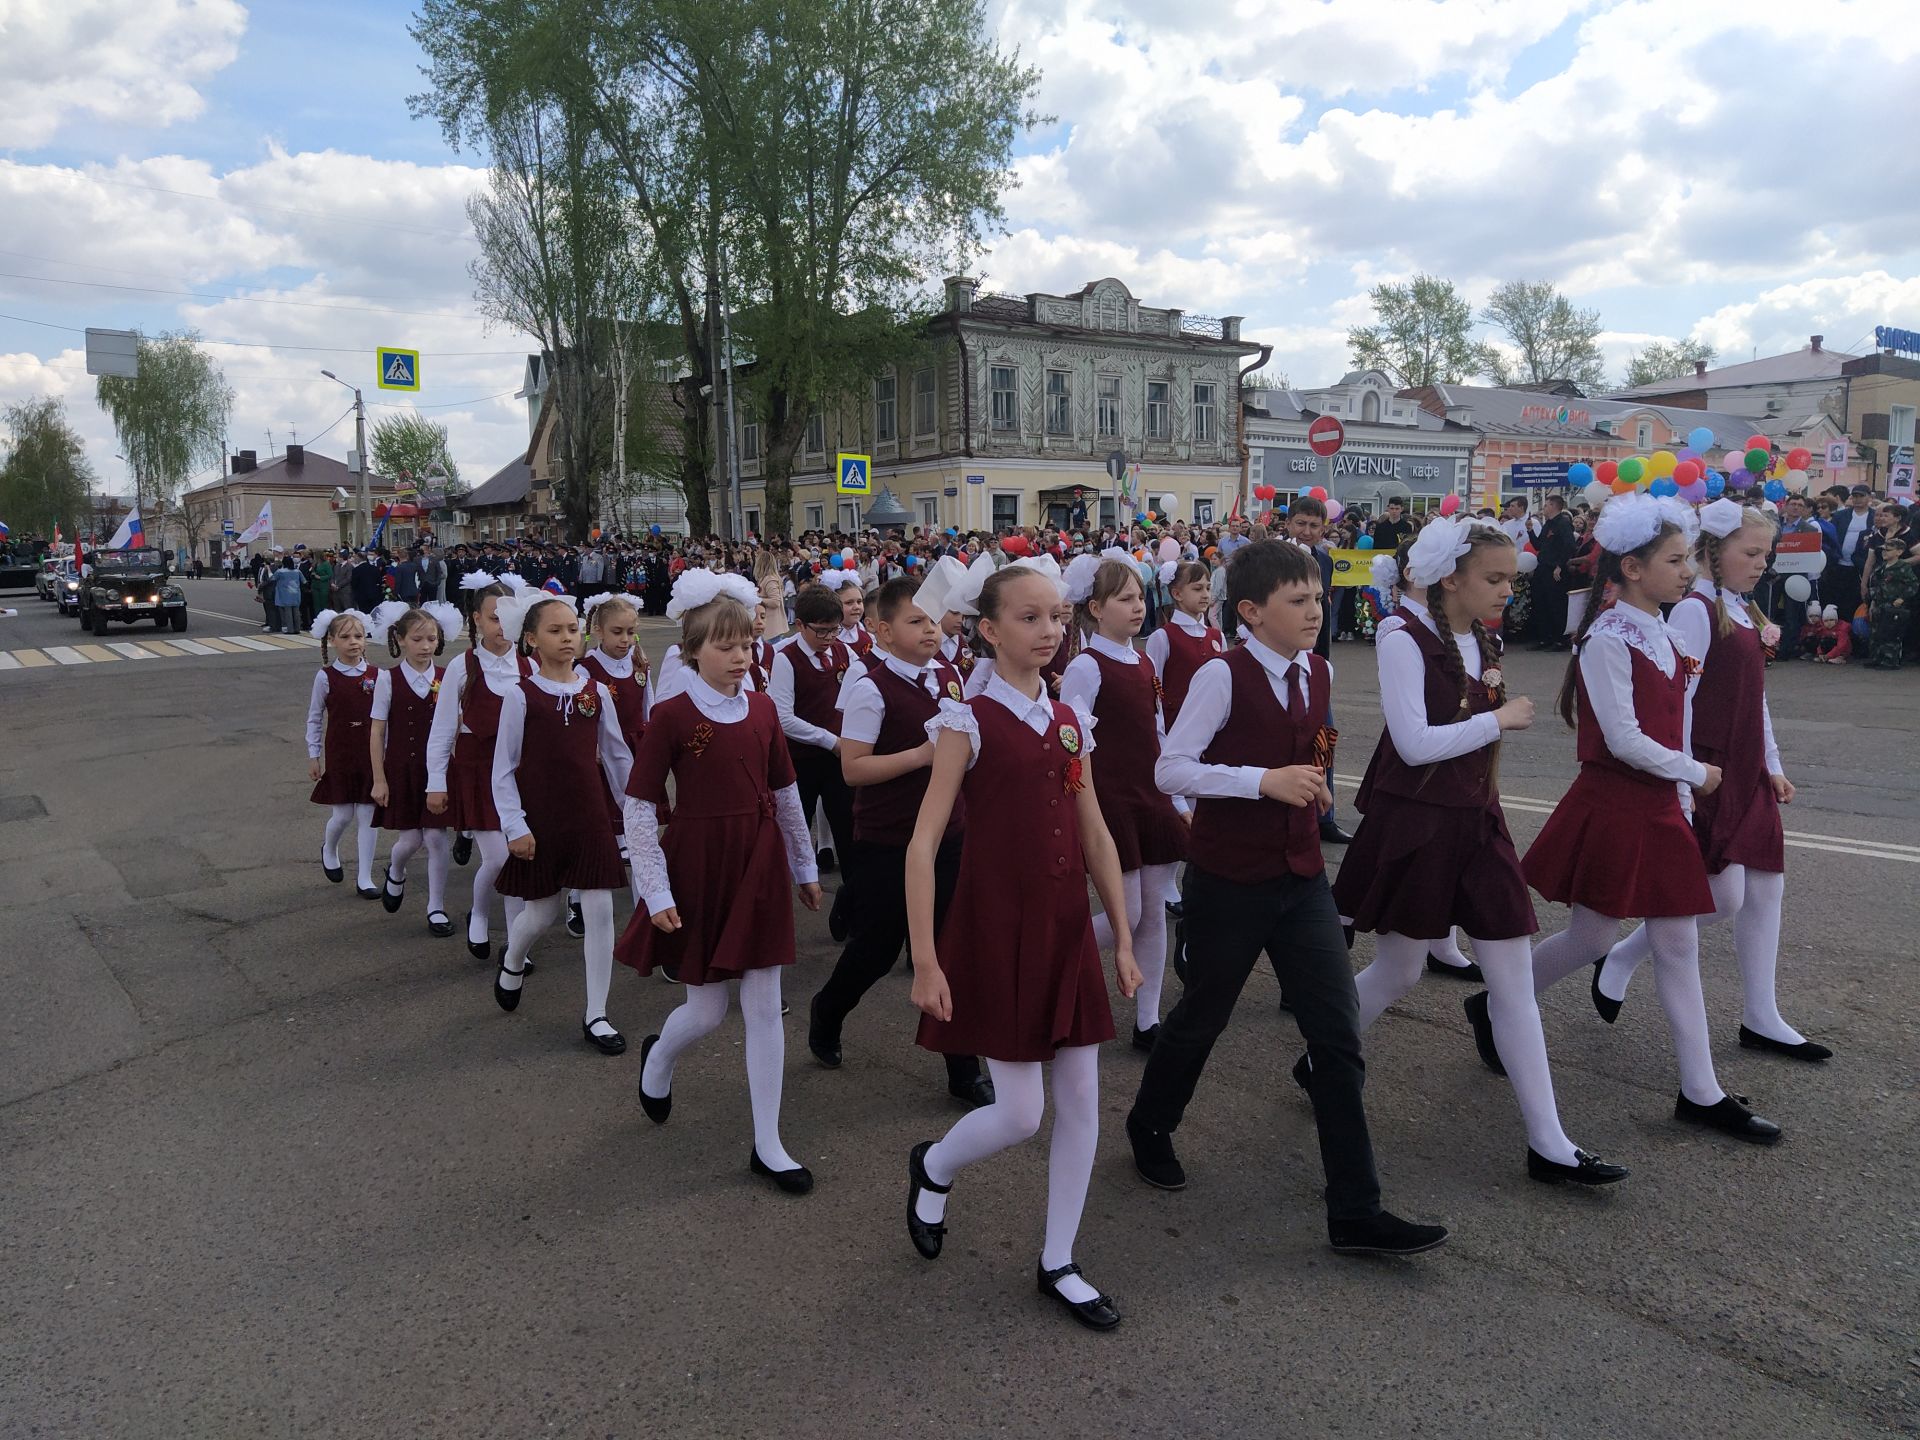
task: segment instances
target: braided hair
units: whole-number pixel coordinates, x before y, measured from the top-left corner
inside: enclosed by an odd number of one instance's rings
[[[1728,636],[1733,628],[1733,621],[1727,610],[1725,590],[1721,576],[1721,553],[1725,544],[1747,527],[1766,528],[1770,537],[1777,533],[1778,527],[1772,516],[1757,507],[1744,507],[1740,526],[1724,537],[1716,536],[1703,530],[1696,544],[1694,555],[1697,567],[1705,571],[1715,588],[1715,636],[1721,638]],[[1764,629],[1770,622],[1762,611],[1748,598],[1746,608],[1756,630]]]
[[[509,587],[501,583],[496,583],[471,591],[471,603],[468,611],[466,628],[470,649],[476,650],[480,648],[477,632],[477,619],[486,599],[490,597],[504,598],[511,593]]]
[[[1428,608],[1441,637],[1441,668],[1458,690],[1460,713],[1464,715],[1470,707],[1470,683],[1458,648],[1454,642],[1456,630],[1448,611],[1448,592],[1443,580],[1428,589]],[[1464,568],[1483,552],[1498,547],[1512,552],[1515,543],[1504,532],[1489,526],[1474,525],[1467,530],[1468,551],[1459,558],[1459,567]],[[1483,674],[1498,667],[1501,653],[1499,643],[1478,616],[1470,618],[1469,627],[1478,648]],[[1498,691],[1498,702],[1504,703],[1504,682]]]
[[[1621,563],[1630,556],[1645,562],[1669,537],[1682,532],[1672,521],[1663,521],[1653,536],[1642,545],[1621,554],[1597,545],[1595,573],[1580,625],[1573,639],[1571,653],[1556,703],[1556,709],[1568,728],[1577,728],[1577,698],[1580,654],[1597,618],[1614,600],[1613,592],[1625,581]]]
[[[434,617],[421,608],[415,607],[405,611],[388,629],[388,648],[391,656],[397,659],[402,655],[402,646],[406,636],[419,624],[433,624],[439,635],[434,654],[438,656],[444,652],[446,638]]]

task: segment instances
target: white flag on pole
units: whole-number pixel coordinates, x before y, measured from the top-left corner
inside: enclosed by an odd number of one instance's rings
[[[258,539],[261,535],[270,533],[273,529],[271,501],[265,502],[255,522],[239,535],[235,543],[246,544]]]

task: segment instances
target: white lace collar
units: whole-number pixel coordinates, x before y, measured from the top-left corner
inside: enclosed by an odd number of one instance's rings
[[[1675,673],[1680,648],[1661,615],[1617,602],[1597,618],[1589,632],[1589,639],[1613,640],[1639,652],[1656,665],[1664,676],[1670,677]]]
[[[1116,643],[1096,631],[1088,637],[1087,647],[1117,662],[1125,664],[1136,664],[1141,662],[1138,653],[1130,644]]]
[[[537,670],[526,678],[539,689],[553,696],[560,697],[576,695],[590,683],[587,676],[577,671],[568,681],[555,681],[541,674]]]

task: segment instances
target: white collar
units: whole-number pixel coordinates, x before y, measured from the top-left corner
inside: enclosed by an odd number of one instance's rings
[[[1191,635],[1204,636],[1208,627],[1204,618],[1192,616],[1183,611],[1176,609],[1172,616],[1173,623]]]
[[[363,658],[360,662],[350,667],[337,660],[330,661],[330,665],[332,669],[345,676],[354,677],[363,674],[367,668],[367,661]]]
[[[434,668],[431,659],[424,670],[416,670],[403,658],[393,669],[402,676],[418,696],[425,696],[431,688]]]
[[[837,637],[842,643],[852,646],[862,639],[867,633],[863,624],[858,624],[850,628],[842,628],[838,633]]]
[[[1297,665],[1304,673],[1308,667],[1303,652],[1297,652],[1291,657],[1281,655],[1278,651],[1266,646],[1250,633],[1242,630],[1242,643],[1274,680],[1284,683],[1290,671]]]
[[[510,648],[504,655],[495,655],[483,646],[476,646],[470,653],[474,655],[483,669],[497,673],[518,673],[518,657],[514,649]]]
[[[1433,618],[1431,611],[1425,603],[1403,592],[1401,596],[1400,603],[1424,623],[1428,629],[1438,636],[1439,632],[1437,623]]]
[[[630,648],[626,656],[618,660],[608,655],[597,646],[589,654],[591,658],[595,658],[608,674],[616,678],[627,678],[632,675],[634,667],[634,651]]]
[[[547,693],[557,697],[576,695],[589,684],[588,678],[584,674],[576,673],[568,681],[554,681],[536,671],[527,677],[536,687]]]
[[[1118,662],[1126,664],[1137,664],[1140,660],[1138,653],[1130,644],[1119,644],[1112,641],[1097,631],[1087,638],[1087,647]]]
[[[928,666],[914,666],[881,647],[876,646],[867,659],[866,667],[870,669],[873,657],[878,656],[883,660],[887,668],[904,680],[919,683],[925,681]]]
[[[1043,733],[1052,720],[1051,701],[1044,683],[1040,683],[1038,696],[1029,697],[1019,691],[996,670],[981,691],[982,696],[993,699],[1030,728],[1035,728],[1037,733]]]
[[[745,679],[740,691],[731,696],[724,695],[703,679],[693,667],[687,666],[685,673],[684,692],[706,718],[723,723],[734,723],[745,719],[749,708]]]
[[[1745,628],[1753,629],[1753,621],[1747,610],[1745,599],[1728,590],[1726,609],[1728,616],[1735,624]],[[1707,576],[1695,579],[1693,592],[1712,602],[1720,598],[1721,592]]]
[[[1657,610],[1650,613],[1621,601],[1610,607],[1609,613],[1613,613],[1621,620],[1631,624],[1650,636],[1666,638],[1668,633],[1665,620]]]

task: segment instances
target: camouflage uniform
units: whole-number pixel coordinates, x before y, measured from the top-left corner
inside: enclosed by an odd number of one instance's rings
[[[1916,596],[1920,596],[1920,572],[1911,560],[1904,558],[1876,568],[1869,598],[1870,646],[1869,665],[1874,668],[1901,669],[1905,639],[1915,611]]]

